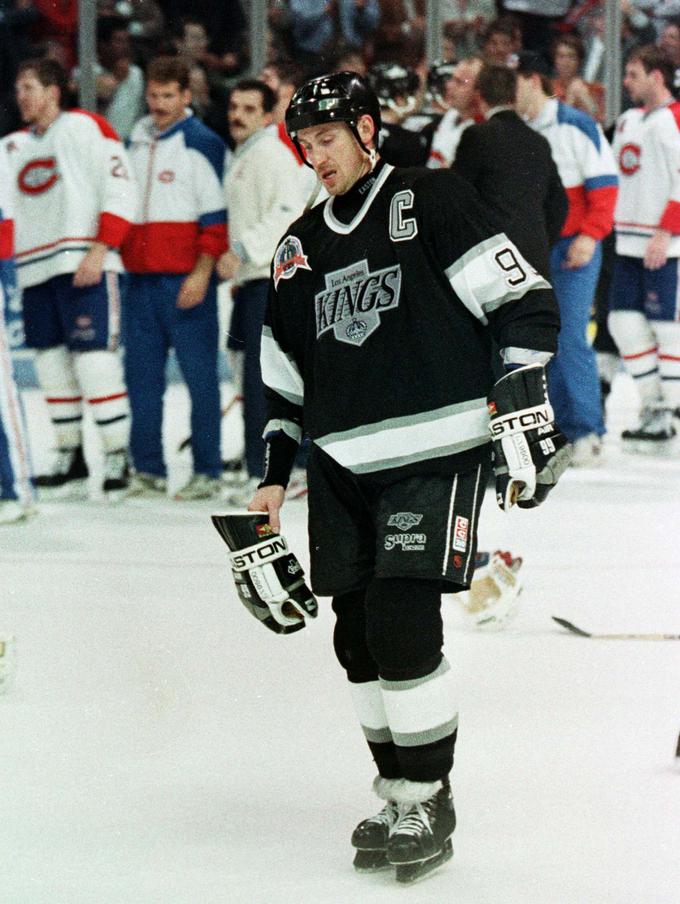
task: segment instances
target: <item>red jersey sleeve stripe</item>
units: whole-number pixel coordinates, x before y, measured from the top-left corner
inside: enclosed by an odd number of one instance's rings
[[[114,214],[103,212],[100,216],[98,233],[95,240],[113,247],[117,248],[121,245],[132,225],[129,221]]]

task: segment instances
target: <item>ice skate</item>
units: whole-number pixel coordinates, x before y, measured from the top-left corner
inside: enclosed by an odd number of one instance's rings
[[[36,509],[29,505],[25,505],[16,500],[10,499],[0,499],[0,525],[14,524],[23,522],[36,513]]]
[[[194,474],[188,482],[174,494],[174,499],[178,501],[190,501],[214,499],[218,498],[221,488],[221,480],[218,478],[212,478],[204,474]]]
[[[14,636],[0,633],[0,694],[4,693],[10,690],[14,682],[16,662],[15,653],[15,640]]]
[[[400,808],[398,818],[390,833],[386,851],[388,861],[396,867],[396,877],[398,882],[406,884],[418,880],[452,857],[451,835],[455,828],[456,820],[449,780],[432,783],[409,782],[404,780],[394,794]]]
[[[599,466],[602,462],[602,442],[599,436],[595,433],[591,433],[575,440],[573,444],[573,450],[571,462],[572,467],[586,468]]]
[[[624,430],[621,435],[623,448],[627,451],[645,454],[665,454],[670,451],[676,432],[672,422],[673,418],[673,409],[655,406],[645,406],[641,412],[639,426],[634,429]]]
[[[162,498],[166,496],[167,492],[167,478],[143,472],[136,472],[131,475],[128,488],[126,494],[127,498]]]
[[[234,458],[222,461],[222,482],[230,487],[237,487],[243,484],[247,479],[247,472],[246,472],[243,458],[239,456]]]
[[[106,452],[104,466],[104,479],[102,487],[103,491],[110,501],[119,501],[125,497],[129,484],[129,469],[127,453],[124,449]]]
[[[398,816],[398,806],[393,800],[387,799],[385,805],[379,813],[363,820],[357,825],[352,835],[351,844],[356,850],[353,865],[358,872],[374,872],[385,869],[392,868],[386,853],[387,844],[390,832],[396,823]],[[383,798],[390,793],[390,787],[393,781],[377,778],[374,784],[374,789],[378,795]]]
[[[87,495],[87,481],[89,474],[88,468],[84,458],[82,446],[72,448],[57,449],[56,457],[49,473],[36,476],[34,483],[40,494],[44,499],[83,498]]]

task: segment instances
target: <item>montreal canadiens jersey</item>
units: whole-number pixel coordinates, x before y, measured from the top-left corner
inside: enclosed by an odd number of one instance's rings
[[[381,163],[342,198],[331,198],[296,220],[279,244],[273,260],[269,302],[262,339],[261,362],[270,411],[265,436],[286,435],[298,441],[303,431],[340,465],[357,474],[399,470],[433,471],[474,466],[489,454],[487,395],[497,377],[492,360],[492,338],[510,363],[528,363],[542,353],[545,361],[555,349],[559,317],[551,286],[528,265],[510,239],[487,224],[478,196],[455,172],[397,168]],[[347,215],[347,203],[355,205]]]
[[[680,257],[680,103],[672,102],[649,110],[638,108],[626,110],[618,120],[613,143],[613,150],[619,169],[620,187],[615,212],[616,250],[621,255],[643,258],[648,243],[657,228],[667,229],[672,235],[668,253],[668,257]]]

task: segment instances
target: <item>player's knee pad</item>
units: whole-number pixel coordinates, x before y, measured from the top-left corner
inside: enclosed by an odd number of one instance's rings
[[[79,382],[84,394],[88,399],[117,394],[125,391],[122,363],[118,353],[106,350],[91,351],[74,353],[74,363]]]
[[[35,358],[35,366],[38,379],[41,388],[46,395],[60,396],[58,395],[78,396],[80,393],[72,355],[64,345],[47,349],[37,350]]]
[[[438,582],[408,578],[374,578],[368,588],[366,598],[366,629],[367,647],[378,665],[380,676],[392,680],[406,680],[428,674],[440,663],[443,644],[443,628],[440,608],[441,604],[441,591]]]
[[[366,640],[365,588],[334,597],[332,607],[336,617],[333,639],[334,650],[339,663],[346,670],[349,681],[362,682],[376,680],[378,676],[377,666],[368,648]]]
[[[636,355],[656,345],[656,340],[650,324],[645,315],[638,311],[616,310],[610,312],[608,316],[608,324],[609,330],[622,356]]]

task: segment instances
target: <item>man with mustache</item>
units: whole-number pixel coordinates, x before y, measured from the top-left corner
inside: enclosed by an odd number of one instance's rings
[[[225,177],[226,205],[229,217],[230,249],[219,260],[218,273],[223,279],[232,281],[234,298],[228,343],[233,369],[240,372],[237,382],[242,382],[246,469],[245,490],[237,487],[228,500],[235,505],[242,505],[250,499],[264,472],[264,443],[262,436],[266,421],[266,409],[260,364],[260,340],[267,298],[270,264],[278,239],[288,225],[302,213],[306,199],[308,182],[303,180],[302,167],[274,130],[270,129],[277,98],[273,90],[261,80],[247,79],[237,83],[231,93],[228,108],[229,131],[236,146]]]

